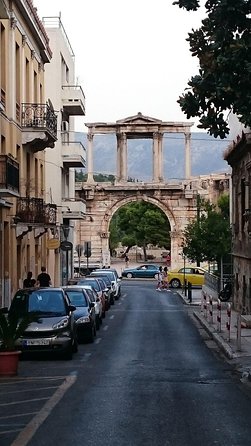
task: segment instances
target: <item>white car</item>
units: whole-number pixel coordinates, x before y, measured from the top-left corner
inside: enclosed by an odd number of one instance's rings
[[[101,269],[97,269],[92,272],[91,271],[91,276],[95,277],[95,275],[107,275],[110,279],[112,283],[112,290],[113,296],[115,300],[118,300],[121,294],[121,276],[120,278],[116,270],[111,268],[103,268]]]

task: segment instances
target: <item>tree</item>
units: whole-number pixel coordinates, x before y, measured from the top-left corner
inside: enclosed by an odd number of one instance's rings
[[[218,202],[218,209],[207,200],[202,200],[200,204],[201,208],[200,219],[197,218],[186,226],[184,233],[184,244],[183,249],[186,256],[192,261],[216,261],[220,271],[220,266],[221,258],[230,253],[231,245],[231,232],[229,218],[229,195],[223,195]]]
[[[128,252],[132,246],[136,245],[143,248],[145,258],[146,260],[146,249],[148,244],[152,244],[156,246],[163,247],[166,249],[170,249],[170,225],[168,220],[164,213],[153,205],[144,201],[140,201],[135,203],[131,203],[119,209],[116,214],[116,226],[121,235],[121,242],[124,246],[128,246],[126,252]]]
[[[234,112],[245,126],[251,126],[251,54],[250,50],[251,44],[251,0],[206,0],[205,7],[208,16],[203,20],[200,28],[189,33],[187,38],[192,56],[198,56],[200,66],[199,73],[190,79],[186,93],[179,97],[178,103],[188,119],[192,117],[198,117],[200,123],[197,127],[207,129],[209,134],[224,139],[229,132],[226,112]],[[191,11],[196,11],[200,5],[200,0],[177,0],[173,4]]]

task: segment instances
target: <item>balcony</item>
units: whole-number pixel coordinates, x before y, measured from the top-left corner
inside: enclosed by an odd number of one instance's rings
[[[14,159],[7,155],[0,155],[0,196],[4,197],[6,196],[10,196],[19,197],[19,166],[18,162],[14,160]]]
[[[41,225],[50,227],[51,226],[56,225],[57,210],[57,206],[53,204],[46,204],[43,199],[37,198],[24,197],[20,197],[17,201],[17,207],[15,219],[17,223],[26,224],[34,226]]]
[[[62,87],[62,95],[63,115],[63,119],[67,118],[69,116],[84,116],[85,114],[85,97],[82,89],[81,86],[77,86],[65,85],[63,86]]]
[[[81,220],[85,219],[86,211],[86,204],[84,200],[72,198],[63,198],[62,201],[62,206],[63,204],[62,211],[62,215],[63,219],[76,220]]]
[[[23,103],[22,106],[21,123],[23,131],[22,134],[22,143],[30,148],[33,152],[37,152],[45,149],[46,148],[53,148],[56,140],[57,140],[57,117],[52,106],[49,103],[45,104],[27,103]]]
[[[84,168],[86,165],[85,148],[81,142],[67,141],[63,141],[62,144],[62,158],[64,167],[69,168]]]

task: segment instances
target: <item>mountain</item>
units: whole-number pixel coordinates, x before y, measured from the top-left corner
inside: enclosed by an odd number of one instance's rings
[[[230,168],[223,158],[223,153],[230,141],[226,140],[219,140],[203,132],[191,132],[191,172],[193,176],[204,175],[215,173],[230,172]],[[152,177],[152,139],[130,139],[127,141],[128,151],[128,177],[141,181],[151,181]],[[165,179],[183,179],[185,170],[184,162],[185,158],[185,143],[183,134],[172,134],[164,134],[163,145],[163,158],[164,166],[163,171]],[[116,135],[105,134],[94,136],[93,148],[94,170],[95,173],[116,174]],[[82,142],[87,148],[87,133],[76,132],[76,140]]]

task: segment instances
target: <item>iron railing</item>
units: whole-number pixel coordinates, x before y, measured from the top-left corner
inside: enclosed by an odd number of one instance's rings
[[[44,104],[30,103],[22,103],[22,127],[27,128],[40,128],[48,131],[52,134],[55,139],[57,138],[57,117],[52,107],[48,103]]]
[[[17,205],[16,218],[20,223],[27,223],[31,224],[33,223],[37,224],[52,225],[56,225],[57,207],[55,204],[45,204],[43,199],[37,198],[24,197],[20,197],[17,201]]]

